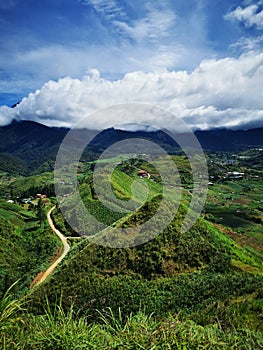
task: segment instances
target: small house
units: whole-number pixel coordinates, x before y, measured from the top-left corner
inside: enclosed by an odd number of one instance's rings
[[[149,176],[147,172],[148,171],[143,170],[139,170],[138,174],[137,175],[142,178],[148,177]]]

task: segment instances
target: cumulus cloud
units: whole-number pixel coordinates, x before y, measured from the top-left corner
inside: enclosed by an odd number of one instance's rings
[[[259,1],[257,4],[253,4],[243,8],[239,6],[234,10],[226,14],[225,19],[233,21],[243,22],[245,26],[249,28],[251,27],[255,27],[258,29],[263,29],[263,11],[262,6],[263,2]]]
[[[4,125],[9,124],[11,120],[15,117],[15,114],[13,114],[10,108],[6,106],[1,106],[0,109],[0,125]]]
[[[176,131],[176,126],[172,119],[159,116],[153,120],[150,116],[145,117],[134,113],[128,121],[121,115],[112,115],[94,119],[90,113],[102,108],[117,104],[133,102],[147,103],[163,107],[186,121],[191,128],[207,129],[217,127],[227,127],[231,128],[263,126],[263,95],[262,91],[263,71],[263,53],[252,52],[243,55],[236,59],[232,58],[205,60],[192,72],[180,71],[163,71],[148,73],[141,71],[125,74],[122,79],[112,81],[102,78],[98,70],[93,70],[81,79],[75,79],[68,77],[55,81],[49,81],[40,89],[30,94],[22,100],[20,104],[14,108],[0,107],[0,122],[4,124],[13,118],[34,120],[48,125],[71,126],[83,118],[87,118],[86,127],[93,129],[101,129],[122,123],[152,123],[157,126]]]

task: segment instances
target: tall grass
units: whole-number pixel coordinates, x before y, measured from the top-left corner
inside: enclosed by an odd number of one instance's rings
[[[15,332],[17,335],[17,330],[23,328],[23,321],[22,312],[26,311],[24,310],[25,303],[22,298],[18,299],[14,298],[13,293],[14,288],[18,281],[14,282],[5,292],[0,300],[0,348],[3,350],[12,349],[16,341],[13,338]]]
[[[97,350],[106,349],[114,349],[118,350],[127,349],[163,350],[176,349],[180,350],[195,349],[252,350],[262,349],[263,345],[262,333],[244,328],[238,329],[233,328],[225,330],[217,322],[204,326],[198,325],[194,321],[182,318],[178,315],[170,315],[162,319],[156,319],[154,314],[146,315],[143,310],[125,317],[120,308],[116,310],[109,308],[98,312],[100,317],[98,323],[88,323],[86,317],[79,317],[72,304],[67,313],[62,306],[62,298],[52,307],[47,299],[45,311],[42,315],[28,314],[22,307],[21,301],[13,300],[11,294],[12,286],[0,301],[1,309],[1,325],[0,348],[4,350],[70,350],[93,349]],[[18,315],[23,311],[22,317]]]
[[[23,299],[14,299],[14,297],[12,291],[17,283],[19,282],[17,281],[11,285],[4,294],[2,298],[0,300],[0,334],[7,329],[8,329],[14,326],[17,323],[22,321],[21,315],[20,317],[21,311],[26,310],[23,308],[24,304],[24,303]]]

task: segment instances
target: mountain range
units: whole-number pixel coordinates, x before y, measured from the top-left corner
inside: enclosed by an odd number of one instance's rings
[[[0,158],[1,166],[3,171],[20,173],[25,175],[32,172],[39,172],[52,170],[58,149],[62,141],[68,132],[68,128],[50,127],[31,121],[13,121],[11,124],[0,127]],[[204,150],[217,151],[239,151],[243,149],[263,146],[263,128],[240,130],[216,129],[203,131],[199,130],[195,131],[196,136]],[[84,159],[89,160],[104,149],[118,141],[129,138],[141,137],[158,143],[168,151],[172,152],[178,150],[178,146],[174,140],[166,133],[160,130],[156,131],[138,131],[134,132],[110,128],[99,133],[90,143],[85,153]],[[182,135],[187,139],[187,134]],[[82,138],[83,133],[80,130]]]

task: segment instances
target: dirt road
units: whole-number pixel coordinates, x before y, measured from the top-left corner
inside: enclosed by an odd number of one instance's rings
[[[55,206],[48,211],[47,216],[48,222],[51,228],[56,234],[62,242],[63,244],[63,252],[60,257],[56,260],[54,262],[41,276],[34,284],[35,287],[45,281],[48,276],[52,273],[57,266],[64,258],[69,251],[70,249],[70,247],[67,241],[67,238],[55,227],[51,217],[51,213],[55,208]]]

